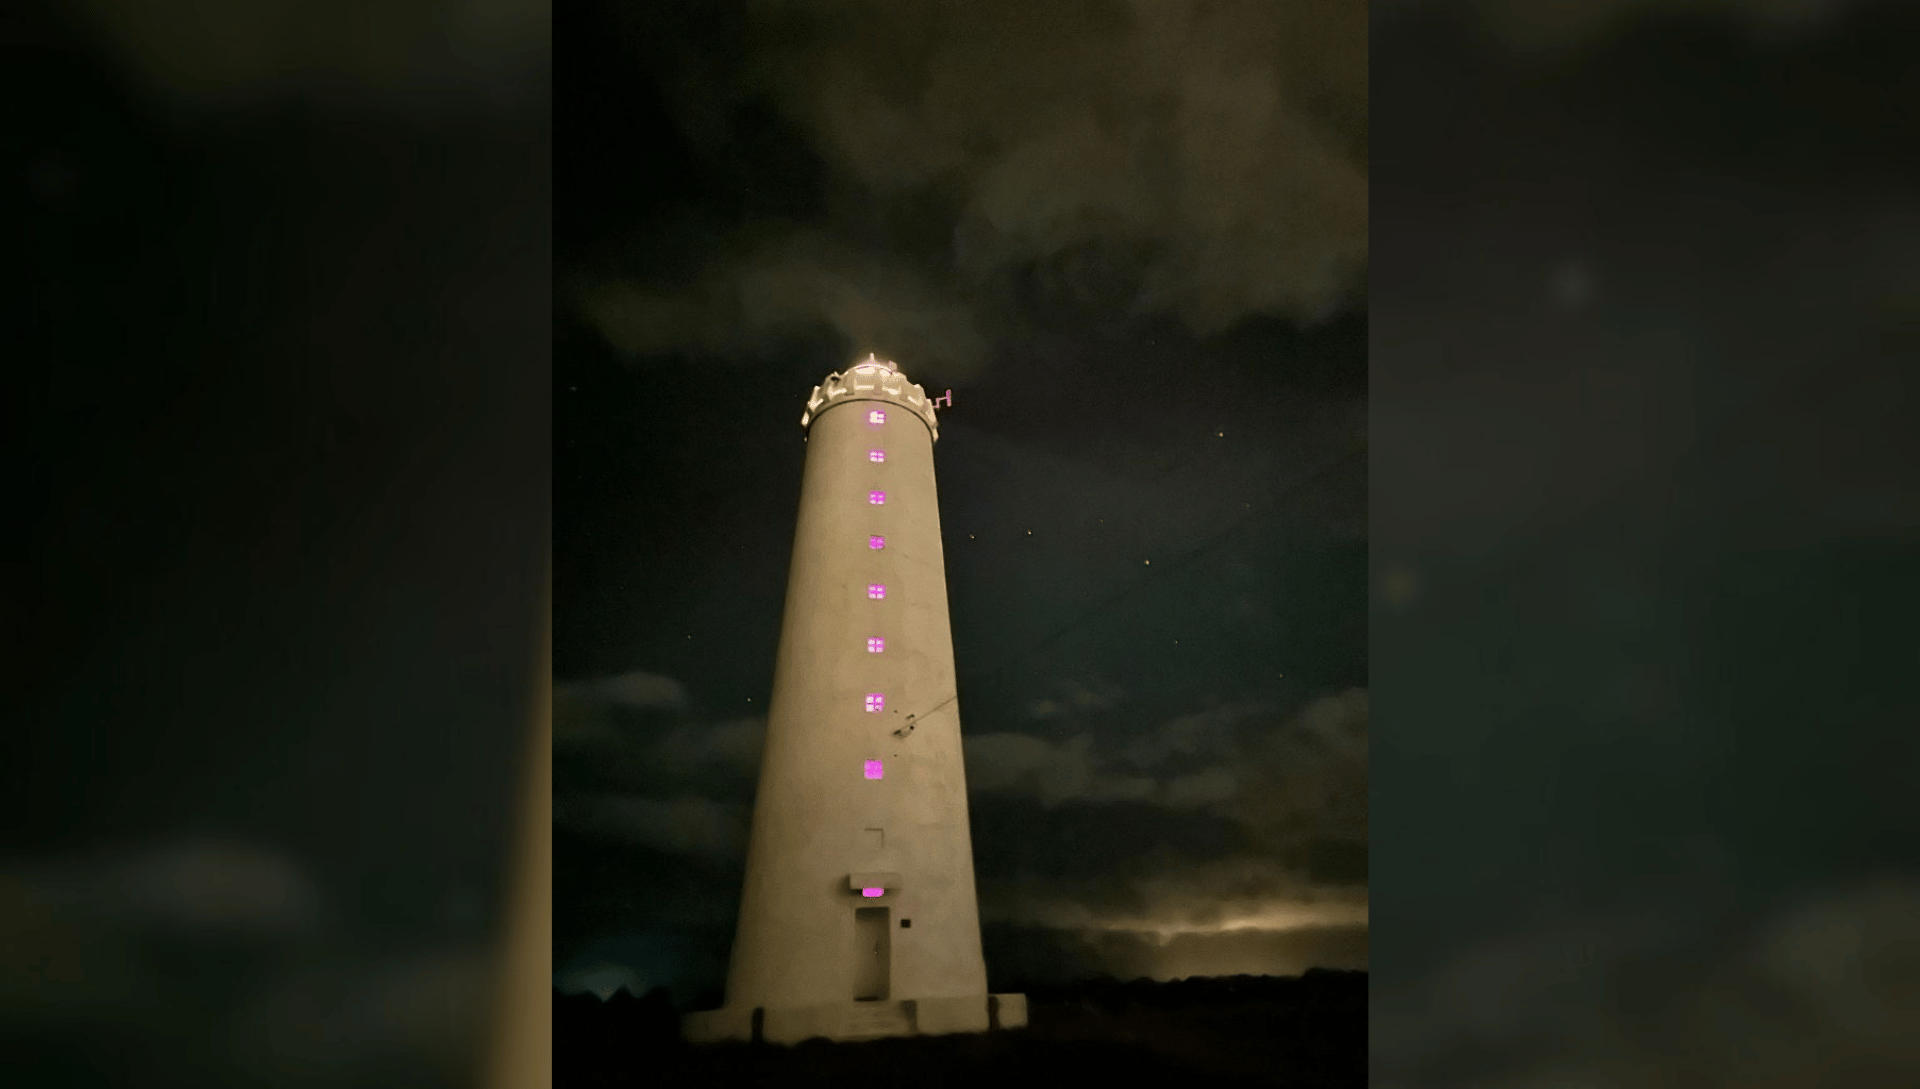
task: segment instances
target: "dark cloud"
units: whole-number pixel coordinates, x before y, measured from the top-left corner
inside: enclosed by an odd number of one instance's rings
[[[1650,17],[1706,19],[1739,28],[1759,40],[1774,42],[1817,35],[1853,11],[1869,6],[1874,0],[1558,0],[1549,4],[1530,3],[1525,0],[1378,0],[1373,9],[1388,18],[1445,13],[1470,15],[1516,58],[1531,57],[1530,63],[1556,63],[1567,51],[1597,46],[1646,22]]]
[[[989,349],[973,313],[909,261],[860,251],[825,234],[808,230],[756,244],[732,243],[743,251],[737,258],[713,262],[693,284],[663,290],[625,279],[580,274],[567,287],[565,296],[623,358],[642,362],[684,352],[726,356],[757,356],[776,351],[782,340],[821,322],[840,332],[850,344],[873,345],[933,367],[952,379],[971,377],[986,361]]]
[[[1034,702],[1028,709],[1029,716],[1036,719],[1047,719],[1078,711],[1097,710],[1114,706],[1125,694],[1117,687],[1102,683],[1100,692],[1075,679],[1063,679],[1056,687],[1057,696],[1049,696]]]
[[[218,116],[290,100],[379,110],[408,109],[428,111],[518,108],[542,99],[551,39],[551,6],[548,0],[347,0],[197,0],[164,6],[138,0],[86,0],[72,5],[74,16],[108,48],[148,99],[176,116]]]
[[[140,848],[10,865],[0,872],[0,930],[11,953],[0,959],[0,1014],[11,1028],[105,1034],[124,1046],[164,1050],[172,1069],[194,1068],[227,1073],[246,1071],[282,1084],[307,1078],[405,1070],[438,1083],[472,1069],[474,1041],[488,1014],[495,950],[473,936],[472,920],[449,919],[438,949],[380,950],[344,932],[354,920],[331,908],[314,875],[294,857],[246,835],[165,839]],[[464,930],[476,940],[446,942]]]
[[[684,686],[671,678],[638,670],[600,679],[558,686],[555,707],[556,778],[554,827],[596,842],[632,845],[675,855],[736,863],[744,856],[753,780],[758,765],[765,723],[759,716],[712,722],[689,712]],[[745,796],[712,797],[716,789],[745,790]]]
[[[311,933],[320,925],[326,911],[316,882],[306,868],[285,853],[239,837],[200,837],[162,842],[143,850],[130,850],[25,867],[15,872],[21,890],[51,909],[103,913],[128,924],[176,934],[275,938]]]
[[[496,966],[491,950],[420,951],[401,958],[365,963],[303,967],[273,981],[241,1008],[221,1043],[234,1068],[283,1083],[366,1075],[369,1070],[393,1070],[397,1059],[421,1074],[453,1079],[469,1077],[477,1064],[472,1045],[493,1012],[489,988]]]
[[[1143,777],[1104,773],[1096,769],[1091,736],[1085,733],[1061,744],[1019,733],[975,733],[963,737],[970,792],[1032,792],[1045,807],[1069,800],[1140,799],[1155,793],[1155,782]]]
[[[1060,740],[1011,732],[967,733],[965,745],[983,920],[1088,937],[1130,930],[1158,934],[1149,953],[1129,947],[1115,964],[1141,964],[1143,974],[1199,974],[1240,957],[1241,971],[1293,972],[1305,967],[1365,964],[1345,934],[1366,929],[1366,697],[1356,690],[1311,702],[1275,726],[1273,712],[1257,705],[1232,705],[1177,718],[1118,747],[1082,730]],[[605,944],[666,912],[724,915],[738,893],[725,878],[742,863],[762,721],[750,717],[714,724],[684,718],[572,737],[580,760],[633,769],[631,777],[561,776],[556,785],[555,829],[583,841],[639,851],[651,861],[630,870],[646,897],[608,900],[601,908],[573,905],[598,921],[561,949],[566,988],[589,989],[619,968],[650,978],[687,978],[657,958],[621,960]],[[1124,695],[1070,681],[1060,684],[1077,717],[1105,713]],[[676,893],[642,871],[687,864],[717,879]],[[733,788],[716,789],[715,768],[733,769]]]
[[[587,837],[625,840],[676,854],[737,860],[744,856],[750,808],[741,805],[719,803],[692,794],[669,798],[646,798],[623,792],[570,791],[555,796],[554,825]]]
[[[1363,689],[1312,702],[1277,730],[1264,708],[1228,706],[1178,718],[1136,737],[1117,752],[1104,751],[1092,733],[1079,733],[1059,742],[1020,733],[971,733],[964,738],[970,791],[1032,797],[1049,808],[1071,801],[1135,800],[1175,810],[1196,809],[1227,813],[1260,836],[1278,838],[1308,828],[1364,835],[1368,703]]]
[[[672,678],[644,671],[632,671],[607,677],[557,686],[555,697],[555,748],[569,768],[592,768],[596,784],[659,789],[698,783],[711,788],[717,775],[749,775],[757,769],[765,725],[763,716],[745,716],[714,721],[690,703],[684,684]]]
[[[689,282],[651,283],[611,260],[574,278],[568,298],[613,345],[631,356],[688,351],[739,353],[806,322],[825,323],[853,343],[959,378],[980,372],[1020,304],[1135,318],[1168,314],[1203,336],[1262,314],[1318,323],[1351,302],[1364,274],[1367,236],[1365,155],[1366,5],[1327,0],[1264,9],[1192,2],[1023,4],[755,6],[682,24],[667,13],[628,14],[622,40],[655,76],[678,132],[699,158],[724,162],[731,144],[762,139],[756,108],[774,110],[822,166],[831,227],[753,220],[701,243],[700,271]]]
[[[1368,844],[1364,839],[1342,838],[1317,838],[1310,841],[1308,847],[1308,873],[1315,883],[1331,885],[1366,885],[1369,873],[1369,859]]]
[[[571,683],[557,687],[554,697],[572,707],[622,707],[642,710],[656,708],[676,708],[686,704],[687,696],[684,686],[674,679],[638,670]]]
[[[1709,898],[1673,896],[1534,928],[1465,951],[1420,983],[1375,989],[1375,1071],[1390,1084],[1484,1084],[1496,1077],[1510,1083],[1640,1084],[1685,1063],[1692,1083],[1704,1086],[1864,1084],[1905,1085],[1920,1075],[1920,968],[1912,953],[1920,933],[1920,891],[1909,879],[1893,878],[1808,893],[1753,920],[1714,914]]]

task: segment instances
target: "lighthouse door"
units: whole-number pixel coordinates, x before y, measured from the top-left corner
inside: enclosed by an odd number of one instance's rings
[[[889,909],[885,907],[856,908],[854,934],[854,999],[864,1001],[887,999],[890,974],[890,950]]]

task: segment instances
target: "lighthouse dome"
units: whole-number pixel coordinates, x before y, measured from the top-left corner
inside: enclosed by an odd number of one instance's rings
[[[924,421],[936,442],[938,438],[938,423],[933,403],[920,385],[909,382],[894,362],[880,360],[871,352],[868,359],[854,363],[843,372],[832,373],[812,391],[801,420],[802,427],[807,428],[824,412],[840,404],[858,401],[886,401],[897,405]]]

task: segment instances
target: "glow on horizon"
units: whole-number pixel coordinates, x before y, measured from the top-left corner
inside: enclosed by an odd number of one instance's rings
[[[635,995],[643,994],[648,988],[650,981],[626,965],[603,962],[586,967],[554,972],[554,983],[564,994],[591,993],[603,1001],[608,1000],[622,988]]]
[[[1368,903],[1361,901],[1311,903],[1281,902],[1253,906],[1228,914],[1216,923],[1200,925],[1170,917],[1102,916],[1082,904],[1056,901],[1024,914],[1022,921],[1059,929],[1151,933],[1166,939],[1181,934],[1208,934],[1239,931],[1281,931],[1327,927],[1367,926],[1369,922]]]
[[[1127,930],[1152,933],[1164,941],[1185,934],[1211,934],[1247,931],[1280,931],[1369,925],[1368,905],[1363,904],[1341,904],[1281,905],[1223,920],[1213,925],[1197,926],[1189,924],[1145,921],[1114,922],[1097,928],[1107,930]]]
[[[1365,903],[1248,902],[1212,925],[1187,916],[1189,896],[1166,902],[1154,917],[1110,915],[1069,899],[1037,903],[1010,916],[1002,912],[992,913],[1000,918],[1045,926],[1069,934],[1096,954],[1117,978],[1144,976],[1158,981],[1238,975],[1297,976],[1315,967],[1339,970],[1368,969]]]

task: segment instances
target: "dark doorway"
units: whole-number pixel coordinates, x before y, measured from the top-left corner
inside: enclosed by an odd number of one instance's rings
[[[889,907],[865,907],[856,909],[854,946],[855,958],[855,1000],[874,1001],[887,999],[890,974],[890,952]]]

